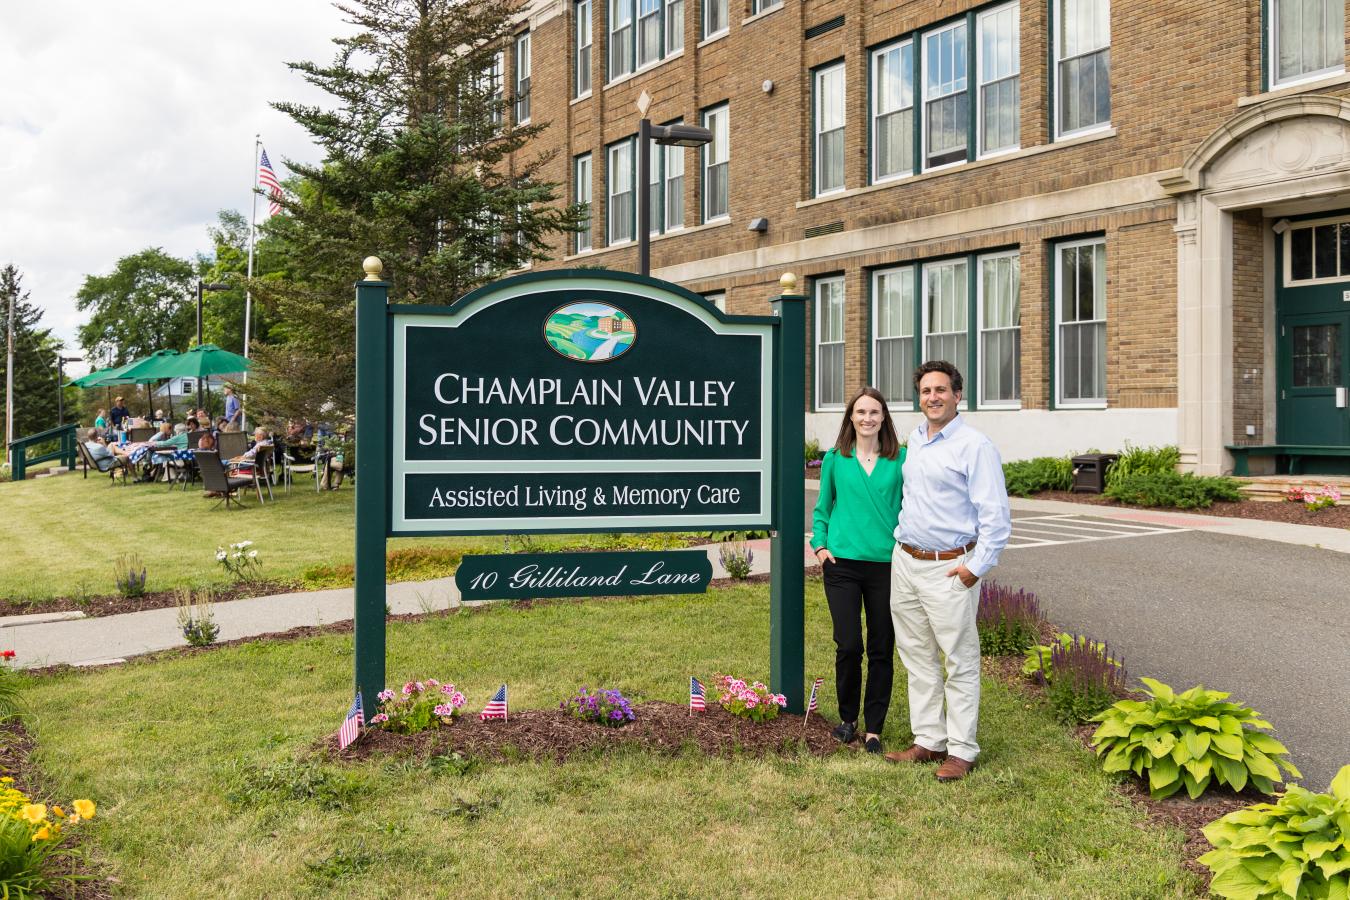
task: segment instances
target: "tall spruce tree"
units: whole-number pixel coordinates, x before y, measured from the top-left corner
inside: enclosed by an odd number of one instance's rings
[[[393,303],[447,303],[506,271],[547,257],[549,236],[579,228],[581,209],[558,204],[559,186],[539,178],[549,155],[519,153],[546,125],[515,125],[508,113],[514,99],[504,87],[502,56],[510,41],[512,4],[503,0],[363,0],[339,7],[360,30],[355,36],[334,40],[339,50],[332,64],[292,63],[291,68],[335,98],[331,109],[282,102],[274,105],[303,126],[326,153],[321,166],[286,163],[299,177],[283,202],[285,212],[265,225],[285,277],[254,283],[254,293],[272,306],[273,342],[254,347],[257,366],[249,381],[250,406],[276,416],[339,423],[349,420],[354,408],[354,320],[352,283],[360,276],[360,261],[369,254],[381,256]]]
[[[11,300],[14,300],[14,436],[16,440],[57,426],[58,396],[56,357],[61,345],[48,329],[38,327],[43,313],[31,303],[29,292],[22,288],[22,274],[10,263],[0,270],[0,406],[6,397],[7,375],[5,360],[8,353],[8,320]]]

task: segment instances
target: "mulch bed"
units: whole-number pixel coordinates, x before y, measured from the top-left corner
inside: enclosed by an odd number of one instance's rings
[[[1284,501],[1268,501],[1246,500],[1235,502],[1216,501],[1210,508],[1180,509],[1165,507],[1143,507],[1124,504],[1100,494],[1077,493],[1065,491],[1043,491],[1028,499],[1067,501],[1092,506],[1100,506],[1148,511],[1189,513],[1222,517],[1231,517],[1337,528],[1350,528],[1350,506],[1340,505],[1313,512],[1308,511],[1302,504]]]
[[[407,754],[419,759],[456,753],[499,762],[522,759],[565,761],[572,755],[610,751],[624,746],[672,756],[691,748],[713,757],[743,755],[757,757],[804,752],[823,757],[842,750],[827,721],[813,713],[804,724],[801,716],[784,713],[761,725],[732,715],[710,700],[707,710],[690,715],[687,706],[652,700],[634,705],[635,721],[616,729],[575,718],[562,709],[526,710],[511,714],[509,720],[479,721],[476,715],[464,715],[452,726],[429,730],[415,735],[401,735],[377,729],[368,730],[344,751],[338,751],[336,734],[319,741],[315,749],[333,759],[356,761],[378,755]]]
[[[35,743],[19,720],[0,723],[0,772],[14,779],[13,786],[35,801],[67,805],[72,798],[52,798],[47,790],[41,772],[30,762]],[[76,856],[73,866],[59,860],[54,863],[52,871],[63,874],[75,874],[88,879],[68,884],[65,890],[52,896],[74,900],[103,900],[114,896],[113,887],[118,880],[102,872],[100,864],[86,856]],[[79,828],[68,834],[66,841],[83,855],[91,852]],[[92,797],[97,805],[102,798]]]
[[[79,611],[90,617],[99,617],[175,606],[177,592],[168,590],[147,593],[137,598],[125,598],[118,594],[88,598],[61,597],[10,603],[8,609],[0,609],[6,615],[12,615],[72,611]],[[213,601],[219,602],[291,592],[297,589],[293,583],[268,581],[239,584],[225,588],[212,588]]]

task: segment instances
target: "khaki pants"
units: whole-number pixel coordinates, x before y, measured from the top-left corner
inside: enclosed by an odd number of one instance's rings
[[[947,572],[966,561],[966,556],[952,560],[917,560],[897,546],[893,552],[891,606],[897,649],[908,674],[908,695],[911,727],[915,743],[932,751],[946,751],[951,755],[973,762],[980,752],[976,739],[980,689],[980,648],[976,620],[980,583],[968,589]],[[946,657],[945,682],[941,655]]]

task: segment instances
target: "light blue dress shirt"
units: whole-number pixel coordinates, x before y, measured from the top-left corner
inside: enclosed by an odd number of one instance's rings
[[[964,564],[971,573],[980,578],[996,565],[1011,533],[1010,512],[1000,455],[988,437],[966,424],[959,414],[930,440],[926,421],[910,435],[903,470],[903,504],[894,533],[896,541],[924,550],[942,551],[962,547],[974,540],[978,543]]]

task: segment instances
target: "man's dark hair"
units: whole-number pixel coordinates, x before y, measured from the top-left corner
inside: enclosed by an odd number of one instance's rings
[[[914,373],[913,380],[914,387],[917,393],[922,378],[927,374],[933,372],[940,372],[948,375],[953,392],[963,392],[963,378],[956,366],[946,360],[929,360],[917,367]]]

